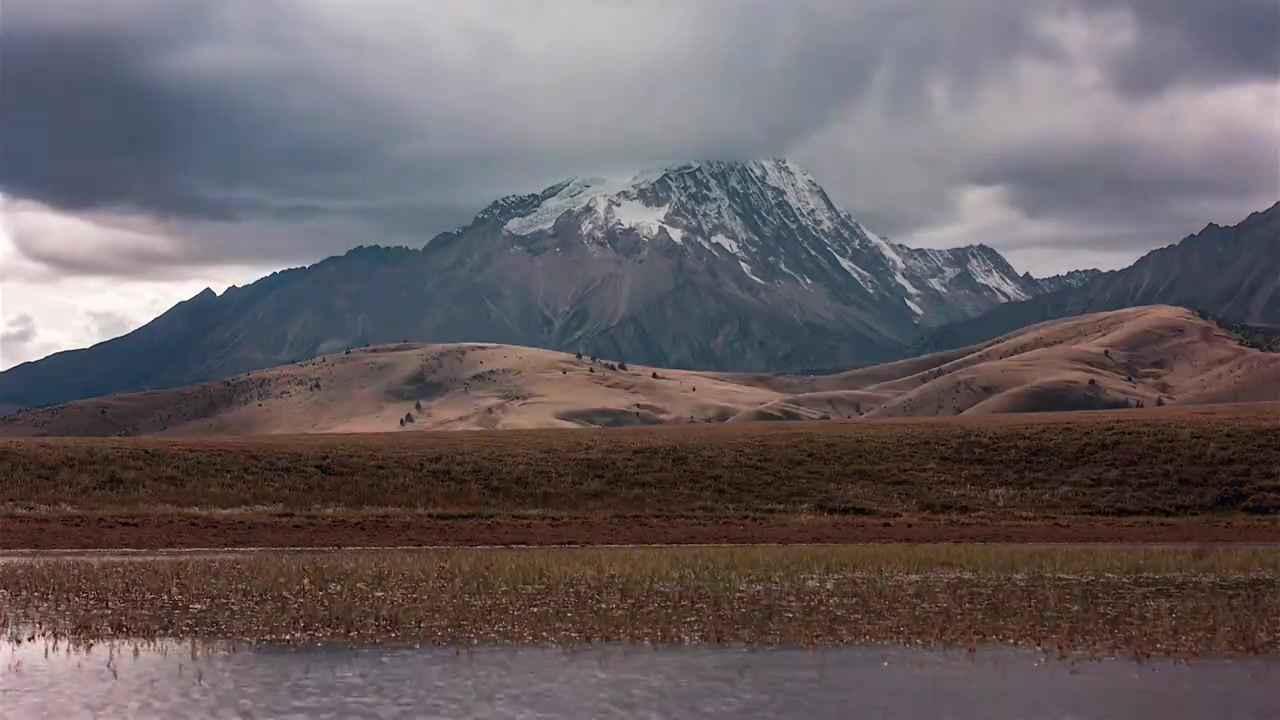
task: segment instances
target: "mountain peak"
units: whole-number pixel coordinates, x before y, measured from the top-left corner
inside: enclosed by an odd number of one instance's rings
[[[668,260],[718,268],[717,276],[750,293],[763,286],[804,293],[804,302],[815,302],[819,294],[840,302],[892,307],[891,314],[903,313],[905,323],[934,322],[966,316],[990,303],[1024,299],[1040,291],[1038,282],[1020,277],[998,251],[984,244],[948,251],[919,250],[887,242],[835,205],[820,184],[799,165],[782,157],[750,160],[700,160],[614,174],[567,178],[537,193],[507,196],[486,208],[475,221],[500,228],[514,246],[534,255],[576,253],[636,260],[658,249]]]
[[[584,235],[597,237],[611,230],[634,231],[647,241],[664,234],[680,245],[687,230],[722,230],[745,234],[740,215],[747,209],[765,210],[767,206],[786,205],[797,219],[825,231],[848,217],[835,208],[813,177],[793,162],[780,158],[741,161],[703,160],[605,175],[570,177],[536,194],[509,196],[488,207],[477,220],[500,216],[505,232],[522,236],[549,231],[567,214],[575,217]],[[724,236],[738,243],[740,239],[725,231]],[[710,234],[703,233],[703,241],[710,241]],[[729,209],[739,218],[727,217]],[[669,218],[674,210],[679,217]],[[746,203],[757,207],[744,209]]]

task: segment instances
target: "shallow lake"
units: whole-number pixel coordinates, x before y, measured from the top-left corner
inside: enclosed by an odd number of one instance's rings
[[[602,646],[576,650],[525,648],[445,649],[271,648],[193,653],[185,644],[136,649],[124,642],[71,653],[38,642],[3,647],[0,680],[0,716],[16,720],[26,718],[388,718],[473,717],[508,718],[683,718],[687,717],[940,718],[1280,718],[1280,661],[1256,659],[1134,662],[1045,659],[1040,653],[988,647],[975,653],[863,648],[741,650],[716,647],[661,648]]]

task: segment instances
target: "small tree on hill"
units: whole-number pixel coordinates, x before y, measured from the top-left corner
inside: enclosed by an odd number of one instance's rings
[[[1165,399],[1161,396],[1158,396],[1157,399],[1156,404],[1158,407],[1162,407],[1166,405]]]
[[[655,379],[659,379],[659,375],[656,370],[651,373],[651,378],[657,380]]]
[[[420,413],[424,412],[423,411],[423,407],[420,401],[416,401],[414,406],[416,411]]]
[[[403,421],[407,424],[411,424],[415,422],[414,417],[412,413],[406,413]]]

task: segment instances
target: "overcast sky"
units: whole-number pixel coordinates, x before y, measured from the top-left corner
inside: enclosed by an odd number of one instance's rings
[[[1079,267],[1115,268],[1212,223],[1232,224],[1280,199],[1280,2],[1267,0],[509,0],[1,0],[0,16],[0,368],[124,333],[208,285],[217,290],[367,243],[421,245],[503,194],[535,191],[563,177],[703,158],[789,157],[808,168],[835,199],[873,230],[907,244],[938,247],[984,242],[1004,252],[1017,269],[1044,275]]]

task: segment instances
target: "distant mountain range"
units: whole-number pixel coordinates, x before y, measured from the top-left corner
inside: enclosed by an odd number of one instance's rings
[[[995,249],[982,245],[946,250],[917,249],[885,241],[835,205],[811,176],[787,160],[689,163],[612,178],[571,178],[533,194],[504,197],[483,209],[468,226],[438,235],[421,249],[365,247],[218,294],[206,290],[130,334],[81,350],[65,352],[0,373],[0,407],[40,406],[96,396],[220,379],[356,347],[399,342],[484,342],[576,351],[655,366],[706,370],[775,372],[805,368],[848,368],[988,337],[1034,322],[1082,312],[1160,302],[1200,306],[1225,318],[1252,321],[1276,316],[1277,207],[1249,219],[1237,229],[1211,227],[1178,246],[1155,252],[1124,272],[1079,271],[1043,280],[1017,273]]]
[[[1095,312],[1155,304],[1176,305],[1198,310],[1213,316],[1265,327],[1280,327],[1280,202],[1267,210],[1254,213],[1233,228],[1213,224],[1180,242],[1148,253],[1126,269],[1095,274],[1052,292],[1021,301],[1003,304],[973,318],[931,329],[907,355],[965,347],[1039,322]]]

